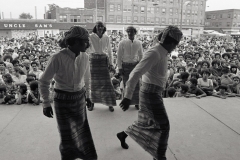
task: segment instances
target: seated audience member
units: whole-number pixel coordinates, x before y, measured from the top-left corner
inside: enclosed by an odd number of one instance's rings
[[[232,94],[234,94],[239,97],[240,97],[240,77],[239,77],[235,75],[235,76],[232,77],[233,83],[233,84],[228,85],[228,92]]]
[[[21,83],[17,85],[18,90],[17,91],[15,98],[16,98],[16,104],[18,105],[22,104],[26,104],[28,102],[27,99],[27,85],[23,83]]]
[[[198,87],[204,91],[207,95],[207,96],[211,96],[213,92],[213,83],[211,79],[209,79],[210,73],[209,69],[206,69],[202,71],[202,78],[198,78]]]
[[[181,73],[186,71],[186,68],[182,66],[180,66],[177,70],[177,74],[176,72],[173,76],[173,80],[178,79],[178,77]]]
[[[229,68],[227,67],[223,67],[222,70],[222,75],[220,79],[221,83],[221,85],[229,85],[233,83],[233,82],[229,75]]]
[[[3,102],[5,97],[6,97],[7,93],[6,95],[6,85],[2,83],[0,83],[0,103],[2,103]]]
[[[38,81],[33,81],[31,82],[30,83],[30,90],[28,96],[28,103],[35,105],[39,105],[40,103],[40,95],[38,87]]]
[[[184,84],[181,84],[180,91],[175,93],[174,97],[185,97],[185,96],[189,94],[187,93],[189,89],[188,85]]]
[[[25,75],[19,74],[23,71],[18,67],[14,67],[13,70],[12,75],[11,73],[14,83],[15,81],[16,86],[17,85],[21,83],[26,83],[26,80],[27,76]]]
[[[200,99],[201,97],[205,97],[208,95],[196,85],[198,85],[198,80],[196,78],[192,78],[188,81],[190,82],[190,86],[188,92],[190,94],[185,96],[188,97],[195,97]]]
[[[3,102],[1,103],[4,104],[14,104],[16,100],[15,97],[15,93],[16,95],[17,88],[13,80],[11,75],[8,73],[6,74],[4,74],[3,77],[4,84],[6,85],[6,95]]]
[[[33,61],[31,64],[32,70],[29,71],[29,74],[33,74],[32,73],[36,75],[36,79],[38,80],[40,78],[39,74],[40,76],[43,72],[43,71],[38,69],[39,66],[37,62]]]
[[[168,96],[171,98],[173,98],[174,94],[175,96],[176,90],[174,87],[170,87],[167,91],[168,92]]]
[[[219,91],[216,92],[211,95],[217,97],[224,99],[226,99],[228,97],[233,97],[236,95],[227,92],[228,88],[226,85],[220,85],[219,87]]]

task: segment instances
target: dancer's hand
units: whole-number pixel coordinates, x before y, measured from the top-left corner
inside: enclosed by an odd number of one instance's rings
[[[129,108],[131,100],[126,98],[124,98],[119,105],[122,109],[124,111],[125,111]]]
[[[43,108],[43,113],[46,117],[51,118],[53,118],[53,111],[51,106],[50,106],[46,108]]]
[[[90,106],[91,108],[93,104],[91,100],[89,99],[91,98],[86,98],[86,100],[87,104],[86,104],[89,109]]]

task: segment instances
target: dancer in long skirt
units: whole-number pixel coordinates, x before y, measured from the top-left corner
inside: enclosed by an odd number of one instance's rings
[[[77,26],[73,26],[67,33],[66,31],[64,41],[68,46],[52,56],[44,72],[39,80],[40,84],[40,92],[43,99],[43,114],[49,118],[53,118],[53,111],[50,103],[49,94],[49,89],[52,78],[54,78],[55,82],[54,88],[55,92],[54,99],[54,106],[61,142],[60,144],[61,160],[74,160],[78,158],[86,160],[97,160],[97,155],[88,122],[86,111],[86,100],[88,105],[91,106],[90,93],[90,70],[89,57],[85,52],[89,45],[89,35],[87,30]]]
[[[165,155],[167,148],[170,126],[168,117],[165,108],[162,97],[163,90],[167,80],[167,69],[168,53],[171,53],[176,47],[180,41],[182,37],[182,32],[175,26],[167,26],[159,36],[159,43],[150,49],[144,54],[142,59],[137,65],[131,73],[125,87],[126,89],[125,93],[124,98],[120,104],[120,106],[125,112],[129,107],[135,87],[139,79],[142,75],[142,84],[140,90],[140,108],[138,112],[138,120],[124,131],[118,133],[117,136],[121,143],[122,148],[127,149],[129,147],[126,142],[126,138],[128,135],[134,140],[156,160],[167,160]]]

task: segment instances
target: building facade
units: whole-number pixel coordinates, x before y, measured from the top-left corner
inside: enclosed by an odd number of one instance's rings
[[[28,37],[26,36],[32,35],[36,35],[39,37],[45,37],[43,36],[53,37],[53,36],[61,33],[68,30],[73,26],[80,26],[85,28],[90,31],[92,30],[92,29],[95,25],[95,23],[82,23],[78,22],[74,23],[68,22],[57,22],[54,20],[34,20],[18,19],[12,20],[14,19],[10,19],[8,20],[0,20],[0,37],[17,38]]]
[[[110,30],[114,30],[118,29],[119,30],[124,30],[127,26],[132,25],[138,27],[140,32],[160,30],[168,25],[176,25],[180,27],[181,23],[181,14],[182,16],[182,31],[186,34],[197,34],[202,33],[204,25],[204,21],[206,4],[206,0],[194,0],[190,1],[184,0],[106,0],[106,23]]]
[[[230,9],[228,10],[224,10],[210,11],[206,12],[205,21],[205,29],[208,30],[215,30],[224,33],[233,35],[236,34],[240,34],[240,9]]]
[[[54,7],[49,9],[46,14],[47,15],[46,18],[49,19],[56,19],[57,22],[65,22],[80,23],[78,22],[85,23],[92,23],[98,21],[105,21],[105,9],[97,9],[96,11],[96,8],[89,9],[85,8],[67,8],[69,7],[61,8],[57,6]]]

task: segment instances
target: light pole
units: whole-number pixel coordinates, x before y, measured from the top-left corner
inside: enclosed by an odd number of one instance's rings
[[[181,8],[180,21],[180,30],[182,30],[182,24],[183,10],[183,6],[186,5],[192,1],[186,1],[183,5],[183,0],[181,0]]]
[[[98,17],[97,10],[98,10],[97,7],[97,0],[95,0],[96,9],[96,13],[95,22],[97,22],[97,15]]]

